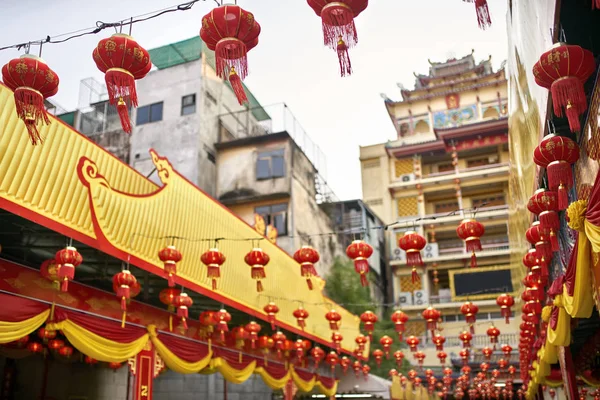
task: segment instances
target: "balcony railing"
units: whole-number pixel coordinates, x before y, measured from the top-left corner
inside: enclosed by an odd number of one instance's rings
[[[471,346],[475,348],[481,348],[487,346],[491,346],[489,336],[485,334],[476,334],[471,341]],[[519,336],[515,333],[511,333],[507,334],[501,334],[498,338],[498,343],[501,345],[507,344],[514,347],[518,345]],[[444,345],[445,348],[457,347],[461,347],[464,345],[457,335],[450,337],[446,337]],[[421,337],[420,340],[421,345],[427,348],[435,347],[431,337],[427,336],[428,337]]]
[[[509,250],[509,242],[499,243],[482,244],[482,252],[491,252]],[[439,251],[440,256],[452,255],[461,254],[470,254],[467,253],[464,245],[459,247],[445,248],[440,248]]]
[[[408,186],[418,184],[440,183],[440,181],[446,181],[458,178],[467,178],[480,176],[482,173],[494,170],[498,170],[498,172],[508,172],[509,164],[507,163],[493,163],[479,166],[441,172],[431,173],[423,176],[419,179],[405,181],[402,177],[394,177],[391,185],[394,187],[397,186]]]

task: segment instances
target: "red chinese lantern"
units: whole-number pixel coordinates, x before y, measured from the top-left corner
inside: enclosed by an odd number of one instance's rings
[[[212,282],[212,290],[217,290],[217,279],[220,278],[220,270],[221,266],[226,260],[226,256],[216,248],[211,248],[203,253],[201,257],[201,261],[207,268],[207,276]]]
[[[57,334],[55,330],[49,330],[45,328],[40,328],[38,331],[38,337],[44,341],[45,343],[49,340],[55,338]]]
[[[366,381],[367,379],[368,381],[368,376],[370,372],[371,369],[369,365],[366,364],[362,366],[362,371]]]
[[[488,6],[487,0],[463,0],[464,2],[475,3],[476,13],[478,21],[479,27],[484,30],[492,24]]]
[[[510,345],[503,345],[501,349],[504,355],[507,359],[510,359],[511,354],[513,349],[512,348]]]
[[[174,304],[177,309],[177,314],[181,319],[182,324],[184,329],[187,330],[188,328],[187,322],[189,306],[190,308],[193,304],[193,299],[185,293],[180,293],[180,295],[176,296],[174,300]]]
[[[257,292],[262,292],[263,288],[261,280],[266,278],[265,267],[269,262],[270,258],[261,248],[255,248],[245,256],[245,263],[251,267],[251,273],[252,279],[257,280]]]
[[[381,363],[384,355],[384,352],[383,351],[379,349],[375,349],[372,354],[375,359],[376,363],[379,368],[381,367]]]
[[[393,339],[390,337],[386,335],[385,335],[380,338],[380,344],[382,347],[385,354],[386,358],[389,358],[389,355],[391,347],[393,343]]]
[[[319,365],[324,358],[325,356],[325,351],[320,348],[319,346],[315,346],[311,351],[311,355],[313,359],[315,365],[315,369],[318,369]],[[337,355],[335,352],[331,352],[330,354],[332,353]]]
[[[109,362],[108,364],[109,368],[115,370],[115,371],[121,368],[122,364],[123,363],[113,362]]]
[[[522,261],[524,266],[533,274],[538,275],[541,273],[541,263],[538,257],[536,249],[530,249],[523,257]]]
[[[246,78],[248,71],[247,53],[258,44],[258,40],[261,29],[253,14],[235,5],[224,5],[214,9],[203,17],[200,36],[209,49],[215,51],[216,65],[216,74],[225,80],[228,78],[240,105],[248,101],[242,85],[242,80]]]
[[[304,309],[300,307],[294,311],[293,314],[297,321],[298,326],[304,331],[306,324],[305,320],[309,317],[309,313]]]
[[[211,344],[212,334],[214,332],[214,328],[216,324],[215,315],[215,311],[202,311],[199,317],[199,321],[202,327],[199,333],[202,338],[207,338],[209,345]]]
[[[447,353],[443,351],[439,351],[437,354],[437,356],[440,361],[441,365],[444,365],[447,358]]]
[[[89,365],[94,365],[98,363],[98,360],[95,359],[89,356],[85,356],[84,358],[84,362]]]
[[[398,334],[399,341],[402,341],[403,332],[405,331],[405,325],[409,318],[403,311],[397,310],[391,315],[391,319],[394,324],[395,330]]]
[[[276,315],[279,311],[279,309],[277,305],[273,302],[269,302],[263,309],[264,311],[267,315],[267,319],[268,321],[271,325],[272,330],[275,330]]]
[[[258,339],[258,334],[259,334],[261,330],[261,326],[257,323],[254,321],[249,322],[251,323],[246,324],[245,329],[248,333],[249,339],[251,343],[251,348],[254,349],[256,348],[256,342]]]
[[[568,192],[573,186],[572,164],[575,164],[579,158],[579,147],[574,141],[566,137],[551,134],[546,136],[536,148],[534,152],[534,162],[541,167],[546,169],[548,178],[549,189],[558,193],[558,206],[559,210],[565,210],[569,205]]]
[[[109,103],[117,108],[123,130],[131,134],[131,124],[129,116],[129,107],[137,107],[138,101],[135,80],[144,78],[152,66],[149,53],[130,36],[118,33],[101,40],[93,52],[93,58],[99,70],[104,73],[109,99]]]
[[[356,343],[358,347],[357,348],[359,352],[362,352],[365,348],[368,341],[369,341],[366,336],[362,334],[358,334],[356,338],[355,339],[355,343]]]
[[[329,321],[330,329],[336,331],[338,330],[341,324],[341,315],[336,311],[332,309],[332,310],[327,313],[326,312],[325,318]]]
[[[352,364],[352,367],[355,373],[356,378],[358,378],[360,373],[362,369],[362,365],[359,360],[355,360]]]
[[[167,305],[169,313],[174,312],[176,308],[175,299],[181,294],[181,290],[174,288],[166,288],[161,291],[159,295],[159,299],[163,304]],[[172,331],[172,315],[169,315],[169,330]]]
[[[425,353],[424,353],[421,351],[417,351],[414,355],[415,358],[418,362],[419,366],[422,366],[426,357]]]
[[[294,351],[295,349],[297,363],[301,365],[303,364],[305,349],[304,344],[302,339],[297,339],[295,343],[294,344]]]
[[[123,270],[113,276],[113,289],[117,289],[115,291],[117,296],[121,301],[121,310],[123,311],[122,320],[122,327],[124,327],[126,317],[127,303],[131,296],[131,288],[137,281],[134,275],[128,270]]]
[[[514,304],[514,298],[511,296],[507,294],[502,294],[500,295],[499,295],[496,301],[497,305],[500,306],[502,316],[505,317],[505,320],[508,325],[509,321],[511,313],[511,308]]]
[[[490,339],[490,342],[495,346],[498,342],[498,338],[500,334],[500,330],[493,325],[488,328],[487,333]]]
[[[410,336],[406,339],[406,343],[409,347],[412,353],[417,351],[418,344],[419,346],[420,340],[415,336]]]
[[[69,281],[74,279],[75,272],[75,268],[81,264],[83,260],[81,255],[76,248],[68,245],[65,249],[60,250],[56,253],[55,258],[56,262],[60,264],[58,271],[58,278],[62,281],[61,286],[61,291],[65,292],[68,291],[68,285]]]
[[[537,84],[551,91],[555,115],[561,117],[566,114],[572,133],[581,131],[580,117],[587,109],[588,105],[584,88],[584,84],[594,72],[596,65],[594,56],[592,52],[579,46],[562,43],[556,43],[551,49],[543,54],[533,68],[533,73]]]
[[[293,257],[295,261],[299,263],[301,268],[301,276],[305,278],[309,289],[312,290],[313,288],[312,277],[318,276],[317,272],[315,268],[314,264],[318,262],[320,258],[318,251],[310,246],[303,246],[295,252]]]
[[[327,356],[325,360],[326,364],[329,365],[332,372],[332,374],[335,370],[336,365],[338,365],[339,361],[339,357],[335,352],[331,351]],[[315,364],[317,365],[316,362],[315,360]]]
[[[58,350],[58,351],[60,355],[66,358],[70,358],[72,355],[74,350],[73,347],[66,345],[65,345]]]
[[[282,358],[283,351],[285,350],[285,343],[287,339],[285,335],[281,331],[277,331],[276,333],[272,335],[272,338],[275,345],[276,351],[277,349],[278,358]]]
[[[446,376],[451,376],[453,373],[452,369],[448,367],[446,368],[444,368],[443,373]]]
[[[489,370],[490,366],[489,363],[485,362],[484,362],[480,364],[480,370],[484,373],[485,373]]]
[[[441,351],[443,350],[443,346],[446,340],[445,337],[439,334],[435,334],[432,339],[432,341],[436,346],[436,350]]]
[[[249,333],[245,328],[245,326],[241,325],[243,326],[238,326],[234,327],[231,331],[231,334],[235,340],[235,348],[242,350],[245,345],[245,341],[249,339]],[[240,358],[241,356],[241,351],[240,353]]]
[[[27,349],[32,353],[42,353],[44,349],[43,345],[41,343],[37,342],[30,342],[29,344],[28,342]]]
[[[59,339],[53,339],[48,341],[48,348],[52,350],[58,350],[64,346],[65,344],[65,342],[63,340]]]
[[[478,306],[473,303],[467,300],[460,308],[461,313],[465,316],[465,320],[469,325],[471,333],[474,333],[474,325],[476,322],[476,316],[479,310]]]
[[[220,341],[225,343],[225,333],[229,331],[228,324],[231,320],[231,316],[226,310],[222,309],[221,310],[213,314],[213,316],[215,323],[215,330],[220,333]]]
[[[539,221],[535,221],[527,231],[526,236],[528,242],[535,246],[540,265],[543,268],[542,275],[547,275],[547,267],[550,262],[552,258],[553,254],[552,246],[550,242],[550,239],[543,230]]]
[[[331,339],[332,337],[333,346],[336,350],[338,354],[341,352],[341,344],[343,340],[343,336],[338,332],[334,332],[333,331]]]
[[[343,77],[352,73],[351,63],[349,58],[348,49],[354,47],[358,40],[354,19],[363,11],[365,10],[368,4],[368,0],[343,0],[339,1],[329,0],[308,0],[309,5],[322,20],[324,39],[324,44],[329,47],[337,51],[340,68],[340,74]]]
[[[476,251],[481,251],[482,249],[480,238],[484,235],[485,231],[484,225],[474,219],[466,219],[461,222],[456,231],[458,236],[465,242],[466,247],[466,251],[471,253],[471,261],[470,266],[472,268],[477,266],[476,257]]]
[[[43,277],[52,282],[54,287],[58,290],[60,287],[60,279],[58,275],[58,270],[60,269],[60,265],[53,259],[50,259],[43,262],[40,267],[40,273]]]
[[[466,348],[470,348],[471,346],[471,341],[473,337],[471,333],[467,331],[463,331],[459,336],[459,340],[463,343],[463,347]]]
[[[461,368],[461,373],[464,375],[469,375],[471,372],[471,367],[470,367],[467,365],[466,365]]]
[[[405,355],[404,354],[402,351],[399,350],[394,352],[393,356],[399,369],[400,367],[401,369]]]
[[[390,378],[391,378],[395,377],[399,375],[399,372],[395,369],[391,369],[388,374]]]
[[[266,362],[267,355],[269,354],[271,348],[273,348],[275,344],[273,339],[266,335],[264,335],[259,337],[258,342],[258,346],[261,351],[263,354]]]
[[[410,370],[407,375],[408,375],[409,380],[414,381],[418,376],[417,372],[414,370]]]
[[[407,231],[399,240],[399,247],[406,252],[407,262],[407,266],[412,268],[412,281],[416,282],[419,278],[416,267],[423,267],[424,265],[420,253],[426,245],[426,239],[421,235],[414,231]]]
[[[162,249],[158,254],[159,259],[163,262],[164,272],[168,281],[168,287],[175,287],[175,277],[177,273],[177,263],[182,260],[182,253],[178,250],[172,245]]]
[[[46,98],[54,96],[58,92],[59,79],[55,72],[49,68],[45,61],[40,58],[33,55],[26,54],[18,58],[10,60],[2,69],[2,78],[5,85],[14,92],[14,98],[18,117],[24,122],[32,144],[35,145],[43,140],[38,130],[37,125],[41,122],[48,126],[50,122],[44,103]]]
[[[340,360],[340,366],[342,367],[342,371],[344,375],[347,373],[349,367],[351,362],[349,358],[345,356],[342,356]]]
[[[347,247],[346,252],[347,256],[354,261],[355,271],[360,275],[361,283],[364,287],[368,286],[368,280],[367,275],[369,271],[369,267],[368,258],[373,254],[373,248],[367,243],[361,240],[355,240]]]
[[[560,227],[560,223],[558,215],[558,205],[557,194],[556,192],[543,189],[538,189],[530,199],[527,206],[529,211],[539,216],[540,226],[545,235],[549,237],[553,252],[554,251],[558,251],[558,240],[556,234]]]
[[[505,369],[507,367],[508,363],[509,362],[505,359],[503,358],[499,360],[498,361],[498,365],[500,369]]]
[[[375,324],[378,320],[378,318],[376,314],[371,311],[365,311],[365,312],[361,314],[360,318],[364,325],[364,330],[368,333],[370,341],[372,338],[372,334],[374,330]]]
[[[425,309],[422,313],[422,317],[426,320],[427,325],[427,329],[431,331],[432,335],[435,335],[435,331],[437,328],[437,323],[438,321],[441,317],[441,312],[437,310],[430,306],[429,307]]]

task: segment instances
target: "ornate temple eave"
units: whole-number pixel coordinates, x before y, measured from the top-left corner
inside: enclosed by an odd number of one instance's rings
[[[411,145],[400,145],[394,148],[393,145],[386,146],[386,150],[390,156],[401,158],[410,156],[416,154],[428,153],[433,152],[442,152],[446,150],[445,144],[443,140],[437,140],[424,143],[420,143]]]
[[[508,134],[508,117],[504,117],[496,120],[478,122],[470,124],[466,124],[461,126],[448,128],[438,128],[434,129],[436,136],[446,142],[453,140],[464,139],[468,139],[477,136],[485,136],[499,134]]]

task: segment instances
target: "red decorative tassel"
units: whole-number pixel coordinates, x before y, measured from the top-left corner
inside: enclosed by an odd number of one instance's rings
[[[473,268],[477,267],[477,260],[475,252],[473,251],[471,255],[470,267]]]
[[[66,292],[68,291],[68,286],[69,280],[71,280],[74,278],[75,270],[74,266],[70,264],[64,264],[59,267],[58,274],[59,278],[62,278],[61,287],[61,291]]]
[[[167,278],[168,282],[168,286],[170,287],[174,287],[175,285],[175,281],[174,276],[173,274],[169,274]]]
[[[308,288],[310,289],[308,290],[313,290],[313,284],[311,279],[309,278],[306,279],[306,280]]]
[[[471,334],[475,334],[475,328],[473,324],[470,324],[470,332]]]
[[[408,251],[406,252],[407,260],[407,265],[410,266],[423,266],[423,263],[420,251]]]
[[[557,213],[554,211],[545,211],[539,214],[539,218],[542,229],[545,231],[557,229],[560,227],[560,224]]]
[[[420,279],[416,268],[413,267],[412,270],[412,282],[414,283],[419,281]]]
[[[558,252],[559,250],[559,246],[558,239],[554,231],[555,230],[551,230],[550,235],[550,240],[553,252]]]
[[[580,113],[575,106],[573,106],[569,103],[566,108],[566,116],[568,120],[571,132],[576,133],[581,131],[580,117]]]
[[[123,130],[127,133],[131,133],[132,130],[131,123],[129,115],[128,108],[125,102],[122,98],[120,98],[117,105],[117,110]]]
[[[479,26],[481,29],[485,29],[491,26],[492,23],[487,2],[486,0],[475,0],[475,4],[478,21]]]
[[[129,72],[120,68],[110,68],[105,74],[105,80],[108,92],[110,104],[116,106],[120,119],[123,130],[128,133],[131,133],[131,124],[128,112],[129,106],[137,107],[138,102],[134,76]]]
[[[358,41],[357,33],[354,21],[354,14],[350,8],[339,2],[329,2],[321,11],[322,24],[324,39],[324,44],[329,47],[335,49],[339,38],[343,39],[348,45],[349,47],[353,47]]]
[[[336,321],[330,321],[330,329],[334,331],[337,331],[339,329],[338,324]]]
[[[212,291],[217,290],[217,279],[220,278],[220,267],[211,266],[207,266],[207,277],[211,279],[212,279]]]
[[[262,292],[264,289],[261,281],[259,280],[257,280],[256,287],[257,292]]]
[[[61,284],[61,291],[64,292],[68,292],[68,286],[69,280],[66,278],[64,278]]]
[[[301,276],[305,277],[309,290],[313,290],[313,284],[311,278],[314,276],[318,276],[318,275],[314,266],[314,264],[310,263],[305,263],[301,264]]]
[[[261,280],[266,278],[266,275],[265,270],[263,267],[253,266],[251,274],[252,274],[252,278],[257,281],[256,288],[257,286],[257,292],[262,292],[264,289]]]
[[[361,285],[364,287],[368,286],[368,282],[367,275],[369,271],[369,265],[367,260],[365,259],[355,259],[354,264],[355,268],[355,272],[359,274],[360,276],[361,281]]]
[[[164,264],[164,271],[166,275],[169,287],[174,287],[175,285],[176,264],[176,263],[172,262],[168,262]]]
[[[587,108],[587,101],[584,88],[583,83],[577,76],[567,76],[559,79],[554,82],[551,87],[551,92],[553,103],[554,113],[559,117],[563,117],[563,107],[567,112],[570,108],[572,114],[577,115],[577,119]]]
[[[352,70],[351,61],[349,56],[348,47],[341,37],[340,38],[337,45],[337,51],[341,77],[348,76],[352,74]]]
[[[126,311],[127,301],[126,297],[122,296],[124,297],[121,297],[121,309],[122,311]]]
[[[364,288],[365,287],[369,286],[368,280],[366,274],[364,274],[364,273],[360,275],[361,284]]]
[[[41,121],[47,125],[51,124],[44,105],[44,99],[41,93],[32,89],[22,87],[18,87],[14,92],[14,96],[17,114],[25,123],[32,145],[41,144],[43,140],[37,128],[37,124]]]
[[[271,325],[272,330],[275,330],[275,323],[276,319],[274,315],[268,315],[268,320]]]
[[[511,310],[507,308],[503,308],[502,310],[501,308],[501,313],[505,318],[506,325],[510,323],[510,318]]]
[[[243,80],[246,78],[248,72],[247,53],[247,49],[246,44],[239,39],[233,37],[229,37],[220,40],[215,47],[216,65],[216,74],[226,80],[227,77],[226,72],[229,67],[234,68]]]
[[[240,77],[236,72],[235,68],[232,67],[229,77],[229,81],[236,97],[240,105],[248,104],[248,99],[243,86],[242,81]]]
[[[564,185],[561,183],[558,188],[558,206],[560,210],[564,210],[568,208],[569,203],[568,192]]]

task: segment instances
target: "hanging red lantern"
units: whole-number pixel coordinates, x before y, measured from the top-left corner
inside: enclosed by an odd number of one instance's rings
[[[399,369],[400,367],[401,369],[405,355],[404,354],[402,351],[399,350],[394,352],[393,356]]]
[[[113,275],[113,289],[117,289],[115,290],[117,297],[121,299],[120,305],[123,312],[122,319],[122,326],[123,328],[126,320],[127,303],[130,298],[131,292],[131,288],[137,281],[134,275],[128,270],[124,270]]]
[[[417,272],[417,267],[424,267],[420,251],[426,246],[426,239],[421,235],[414,231],[407,231],[399,240],[399,247],[406,252],[407,262],[407,266],[412,268],[412,281],[415,282],[420,279]]]
[[[541,167],[546,169],[548,178],[549,189],[558,193],[558,210],[564,210],[569,206],[568,192],[573,186],[572,164],[575,164],[579,158],[579,147],[574,141],[567,137],[551,134],[544,137],[540,144],[536,148],[534,152],[534,162]]]
[[[380,344],[382,347],[386,357],[387,358],[389,359],[389,355],[391,347],[393,343],[393,339],[390,337],[386,335],[385,335],[380,338]]]
[[[215,315],[215,311],[204,311],[200,313],[199,320],[202,328],[199,332],[202,338],[208,339],[209,346],[211,344],[212,336],[214,329],[216,325]]]
[[[376,314],[371,311],[365,311],[365,312],[361,314],[360,318],[362,322],[364,325],[364,329],[367,333],[369,337],[370,340],[372,340],[372,334],[374,330],[375,324],[378,320],[378,318]]]
[[[193,305],[193,301],[191,297],[189,297],[186,293],[182,293],[176,297],[175,296],[174,304],[177,309],[177,314],[181,319],[184,330],[188,329],[187,321],[189,308]]]
[[[163,304],[167,305],[169,313],[175,312],[176,308],[175,299],[181,294],[181,290],[174,288],[166,288],[161,291],[159,295],[159,299]],[[172,316],[170,313],[169,318],[169,330],[172,331]]]
[[[313,359],[314,363],[315,369],[318,369],[319,365],[324,358],[325,356],[325,351],[318,346],[315,346],[311,351],[311,355]],[[330,352],[337,355],[336,356],[338,355],[334,352]]]
[[[421,351],[417,351],[414,355],[415,358],[420,366],[422,367],[425,359],[426,357],[425,353],[424,353]]]
[[[293,346],[296,354],[296,362],[300,365],[302,365],[304,361],[305,349],[304,344],[302,339],[297,339]]]
[[[275,345],[276,351],[277,349],[278,358],[282,359],[283,352],[285,349],[285,343],[287,339],[285,335],[281,331],[277,331],[276,333],[272,335],[272,338]]]
[[[261,330],[261,326],[257,323],[254,321],[252,321],[247,324],[246,323],[245,329],[247,333],[248,331],[248,339],[250,340],[251,344],[251,348],[254,349],[256,348],[256,342],[258,339],[258,334],[259,334]]]
[[[555,115],[562,117],[565,113],[572,133],[581,131],[580,117],[588,108],[584,84],[594,72],[596,67],[595,59],[592,52],[579,46],[562,43],[556,43],[551,49],[543,54],[533,68],[533,73],[537,84],[551,91]]]
[[[202,18],[202,27],[200,31],[200,37],[209,49],[215,52],[216,74],[224,80],[229,80],[240,105],[248,101],[241,82],[248,75],[248,68],[247,53],[258,44],[258,39],[262,28],[255,19],[253,14],[235,5],[224,5],[214,9]]]
[[[488,371],[490,367],[489,363],[485,362],[484,362],[480,364],[480,369],[484,374]]]
[[[264,311],[267,315],[267,319],[268,321],[271,325],[272,330],[275,330],[276,316],[276,315],[279,311],[279,309],[277,305],[273,302],[269,302],[263,309]]]
[[[552,246],[549,238],[541,227],[540,221],[535,221],[526,232],[526,237],[528,242],[535,246],[536,252],[542,271],[542,275],[547,275],[547,267],[552,259],[553,253]]]
[[[467,300],[460,308],[461,313],[465,316],[465,320],[467,324],[469,324],[470,329],[471,333],[475,333],[474,330],[474,325],[476,322],[476,317],[479,310],[478,306],[473,303]]]
[[[53,339],[48,341],[48,348],[52,350],[58,350],[64,346],[65,344],[65,342],[63,340],[59,339]]]
[[[500,334],[500,330],[493,325],[491,325],[486,332],[490,339],[490,341],[493,345],[495,348],[495,346],[498,342],[498,338]]]
[[[29,344],[28,342],[27,348],[30,352],[35,354],[38,353],[42,353],[44,349],[43,345],[41,343],[37,342],[30,342]]]
[[[122,367],[122,363],[114,362],[109,362],[108,364],[109,368],[115,370],[115,371],[121,368]]]
[[[366,381],[367,379],[368,381],[368,377],[371,369],[369,365],[366,364],[362,366],[362,371]]]
[[[340,366],[342,367],[342,371],[344,375],[347,373],[348,369],[350,366],[351,362],[349,358],[345,356],[342,356],[340,360]]]
[[[352,367],[355,373],[356,378],[358,378],[360,373],[362,370],[362,365],[359,360],[355,360],[352,364]]]
[[[58,352],[60,355],[66,358],[70,358],[72,355],[74,351],[73,347],[66,345],[65,345],[59,349]]]
[[[527,206],[529,211],[539,216],[540,226],[544,232],[550,239],[551,246],[553,251],[559,251],[557,233],[560,228],[560,223],[558,215],[558,209],[557,192],[547,190],[543,189],[538,189],[530,199]]]
[[[499,360],[498,359],[498,364],[499,368],[503,370],[504,369],[507,367],[508,363],[508,361],[503,358]]]
[[[459,336],[459,340],[463,343],[463,347],[466,348],[470,348],[471,346],[471,341],[473,337],[471,333],[467,331],[463,331]]]
[[[325,318],[329,321],[330,329],[335,331],[339,330],[339,328],[341,324],[341,315],[336,311],[332,309],[332,310],[327,313],[326,312]]]
[[[395,331],[398,333],[399,342],[403,340],[403,333],[405,330],[405,325],[409,318],[407,314],[400,310],[397,310],[391,315],[391,319],[394,324]]]
[[[55,72],[40,58],[33,55],[26,54],[18,58],[10,60],[2,69],[2,78],[5,85],[14,92],[14,97],[17,115],[25,124],[32,144],[42,143],[43,139],[38,130],[37,125],[41,122],[46,125],[51,124],[45,106],[45,99],[53,96],[58,92],[59,79]]]
[[[275,344],[274,340],[270,337],[266,335],[264,335],[259,337],[258,342],[258,346],[260,350],[263,354],[264,356],[265,362],[265,364],[267,360],[267,356],[272,348],[276,345]]]
[[[510,359],[511,354],[513,349],[512,348],[511,346],[506,344],[507,345],[503,345],[501,349],[504,355],[507,359]]]
[[[341,344],[343,340],[343,336],[338,332],[334,332],[333,331],[331,339],[332,337],[333,346],[336,350],[338,354],[341,352]]]
[[[471,253],[471,261],[470,266],[472,268],[477,266],[476,257],[476,251],[481,251],[482,249],[480,238],[484,235],[485,231],[484,225],[474,219],[464,219],[460,224],[456,230],[457,234],[465,243],[466,247],[466,251]]]
[[[158,255],[159,259],[163,262],[164,270],[165,275],[167,279],[169,287],[175,287],[175,277],[177,273],[177,263],[182,260],[182,253],[178,250],[172,245],[171,245],[159,251]]]
[[[356,342],[357,346],[358,351],[362,353],[363,352],[369,340],[368,339],[365,335],[359,333],[355,339],[355,344]]]
[[[439,334],[435,334],[432,339],[432,341],[436,346],[436,350],[441,351],[443,350],[443,346],[446,340],[445,337]]]
[[[297,323],[300,328],[304,331],[306,324],[306,320],[309,316],[309,314],[306,310],[301,307],[300,307],[293,312],[293,316],[297,319]]]
[[[74,279],[75,273],[75,268],[81,264],[83,260],[81,255],[76,248],[71,246],[67,246],[67,247],[63,249],[58,251],[55,256],[56,262],[60,264],[58,271],[58,278],[62,281],[61,286],[61,291],[66,292],[68,291],[68,285],[69,281]]]
[[[451,376],[453,373],[452,369],[448,367],[446,368],[444,368],[443,373],[446,376]]]
[[[45,328],[40,328],[38,331],[38,337],[44,341],[45,344],[48,340],[55,338],[57,334],[55,330],[49,330]]]
[[[422,316],[426,323],[426,329],[430,330],[432,335],[435,335],[435,331],[437,328],[437,323],[441,316],[441,312],[437,310],[430,306],[422,312]]]
[[[207,276],[212,282],[212,290],[217,290],[217,279],[221,276],[220,272],[221,266],[226,260],[226,256],[216,248],[211,248],[203,253],[201,257],[201,261],[207,268]]]
[[[58,275],[58,270],[60,269],[60,265],[56,261],[55,259],[50,259],[43,262],[40,267],[40,274],[45,278],[53,283],[53,285],[56,289],[60,289],[60,279]]]
[[[340,74],[343,77],[352,73],[351,63],[349,58],[348,49],[354,47],[358,40],[354,19],[363,11],[365,10],[368,4],[368,0],[343,0],[339,1],[329,0],[308,0],[309,5],[322,20],[324,40],[325,45],[337,51],[340,68]]]
[[[331,351],[327,356],[325,360],[326,364],[329,365],[332,373],[333,374],[335,370],[336,366],[339,362],[339,356],[333,351]]]
[[[213,314],[213,316],[215,323],[215,330],[220,333],[220,340],[222,343],[225,342],[225,333],[229,331],[228,324],[231,320],[231,316],[226,310],[222,309],[221,310]]]
[[[441,365],[444,365],[447,358],[447,353],[443,351],[438,351],[437,356],[440,361]]]
[[[379,369],[381,367],[381,363],[384,355],[384,352],[383,351],[379,349],[375,349],[372,354],[375,359],[376,363]]]
[[[261,281],[266,278],[265,267],[270,262],[270,258],[261,248],[255,248],[245,256],[245,263],[251,267],[251,273],[252,279],[257,280],[257,292],[263,292],[263,286]]]
[[[409,380],[414,381],[418,376],[417,372],[416,371],[411,369],[408,373],[407,375],[408,375]]]
[[[487,0],[463,0],[464,2],[475,3],[476,13],[478,21],[479,27],[484,30],[492,24],[488,6]]]
[[[530,249],[523,257],[522,261],[524,266],[534,275],[540,275],[541,271],[541,263],[537,253],[537,249]]]
[[[95,359],[89,356],[85,356],[84,358],[84,362],[89,365],[94,365],[98,363],[98,360]]]
[[[301,276],[305,278],[309,289],[313,291],[313,284],[311,278],[319,275],[316,270],[314,264],[318,262],[320,258],[318,251],[310,246],[303,246],[295,252],[293,257],[295,261],[299,263],[301,267]]]
[[[361,283],[364,287],[368,286],[368,277],[369,267],[368,258],[373,254],[373,248],[367,243],[362,240],[355,240],[347,247],[346,252],[347,256],[354,261],[354,265],[356,273],[360,274]]]
[[[117,33],[108,38],[102,39],[93,52],[93,58],[99,70],[105,74],[105,80],[110,104],[116,106],[123,130],[128,133],[132,131],[128,108],[137,107],[138,103],[135,80],[144,78],[152,66],[148,52],[142,47],[129,35]]]
[[[399,372],[395,369],[391,369],[388,373],[389,377],[391,378],[395,377],[399,375]]]
[[[409,347],[412,353],[417,351],[418,344],[419,346],[420,340],[415,336],[410,336],[406,339],[406,343]]]
[[[508,325],[511,314],[511,308],[514,304],[514,298],[508,294],[503,294],[499,295],[496,301],[497,305],[500,306],[502,315],[505,319],[505,320]]]

